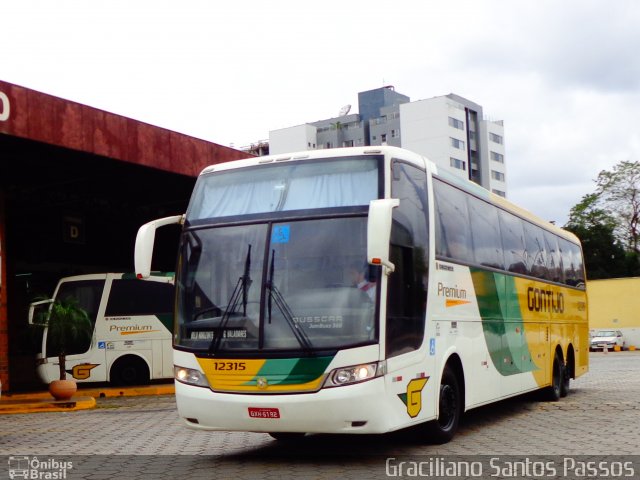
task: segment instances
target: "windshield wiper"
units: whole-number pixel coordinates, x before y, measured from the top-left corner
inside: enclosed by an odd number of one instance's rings
[[[275,250],[273,250],[270,265],[270,271],[269,280],[266,284],[266,289],[269,289],[268,308],[269,323],[271,323],[272,307],[272,300],[273,300],[288,324],[300,346],[308,353],[312,353],[312,344],[302,326],[296,322],[289,306],[279,290],[275,285],[273,281]]]
[[[225,310],[221,318],[218,330],[219,331],[218,335],[214,337],[209,347],[210,353],[214,353],[219,349],[225,328],[231,314],[236,312],[235,311],[242,295],[243,309],[243,316],[247,317],[246,314],[248,299],[248,291],[251,285],[250,271],[251,261],[251,244],[249,244],[247,254],[245,260],[245,265],[243,275],[238,280]]]

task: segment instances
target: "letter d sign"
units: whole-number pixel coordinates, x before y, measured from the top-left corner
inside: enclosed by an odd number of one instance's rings
[[[0,121],[5,121],[9,119],[10,113],[10,104],[8,96],[4,93],[5,92],[0,91]]]

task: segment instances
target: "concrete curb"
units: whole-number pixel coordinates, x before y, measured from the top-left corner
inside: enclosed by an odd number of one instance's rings
[[[35,398],[19,400],[0,400],[0,414],[18,414],[42,412],[57,412],[83,410],[95,407],[96,403],[95,398],[90,396],[74,397],[69,400],[56,401],[49,394],[49,399],[35,399]]]
[[[57,401],[53,399],[49,392],[41,392],[10,394],[3,394],[0,400],[0,415],[7,414],[72,411],[89,409],[95,407],[97,398],[132,396],[167,395],[172,395],[176,392],[173,384],[163,384],[159,385],[122,387],[99,387],[79,388],[76,396],[67,401]]]

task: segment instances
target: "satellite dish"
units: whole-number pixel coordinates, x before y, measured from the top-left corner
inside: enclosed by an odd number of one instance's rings
[[[347,104],[340,109],[339,115],[340,117],[345,116],[348,114],[351,108],[351,104]]]

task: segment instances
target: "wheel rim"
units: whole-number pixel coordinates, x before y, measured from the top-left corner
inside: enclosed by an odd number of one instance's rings
[[[456,393],[453,387],[448,384],[443,384],[440,389],[440,399],[438,423],[443,430],[449,430],[454,424],[457,413],[457,402]]]

